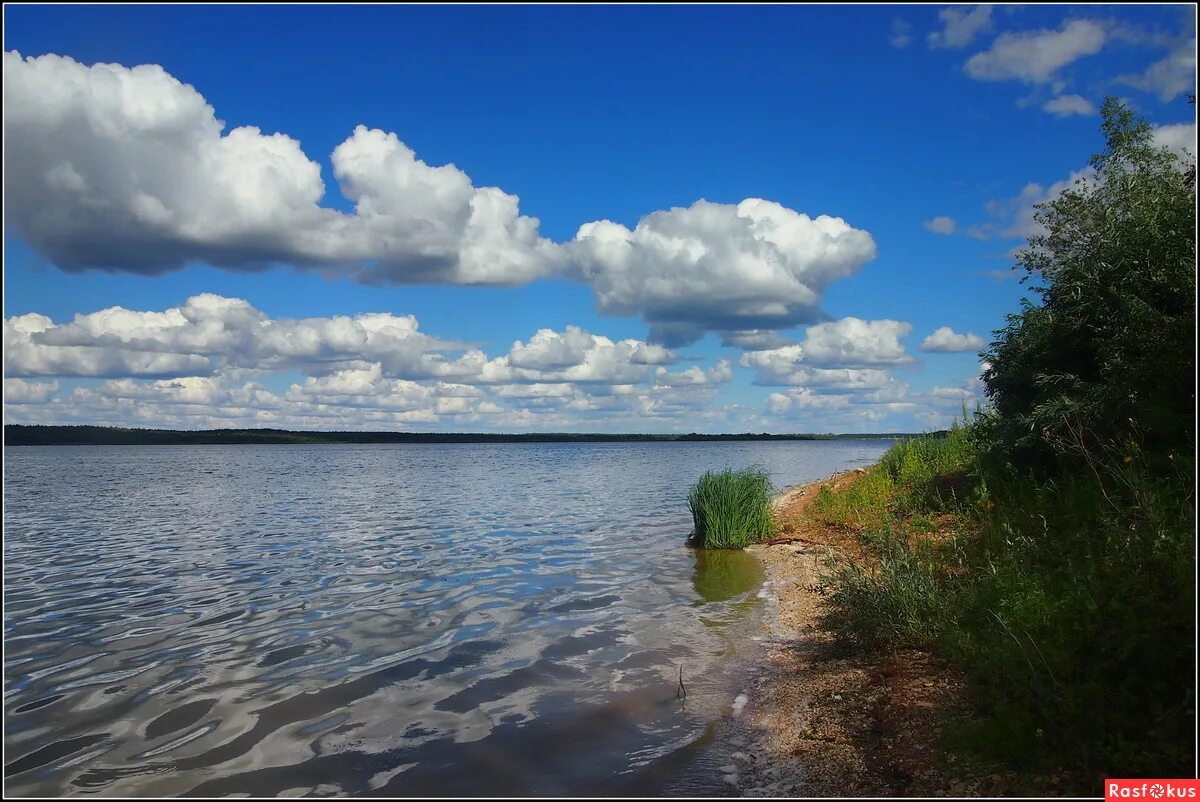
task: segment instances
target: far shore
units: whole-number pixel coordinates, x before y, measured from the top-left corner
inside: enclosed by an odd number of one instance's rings
[[[647,442],[811,441],[900,439],[920,436],[912,433],[732,433],[728,434],[678,433],[605,433],[535,432],[506,434],[462,432],[346,431],[296,431],[264,428],[192,430],[138,429],[101,426],[60,426],[7,424],[4,428],[4,446],[64,445],[221,445],[258,444],[387,444],[426,443],[441,444],[464,443],[602,443]]]

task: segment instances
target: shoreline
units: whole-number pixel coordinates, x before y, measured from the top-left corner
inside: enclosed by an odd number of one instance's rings
[[[1012,777],[995,774],[983,776],[965,766],[955,767],[955,756],[944,757],[936,745],[946,728],[968,716],[962,679],[930,655],[911,650],[887,654],[866,654],[846,645],[819,620],[822,597],[817,587],[826,553],[853,550],[852,537],[804,519],[802,513],[823,486],[842,488],[867,469],[857,468],[789,488],[772,500],[780,534],[772,541],[747,547],[764,567],[761,654],[747,676],[748,701],[741,738],[736,742],[737,783],[730,789],[734,795],[770,797],[927,796],[984,796],[1002,794]]]

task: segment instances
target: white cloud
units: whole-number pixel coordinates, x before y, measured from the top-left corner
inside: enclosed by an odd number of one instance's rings
[[[295,369],[321,373],[377,361],[388,375],[409,378],[472,376],[479,373],[487,359],[483,352],[423,334],[414,317],[377,313],[319,318],[272,320],[245,301],[206,293],[189,298],[185,305],[160,312],[139,312],[118,307],[76,316],[71,323],[56,325],[48,317],[32,314],[5,321],[5,371],[12,376],[196,376],[237,369],[268,371]],[[463,350],[458,358],[448,358],[443,351]]]
[[[117,307],[77,316],[62,325],[43,315],[27,314],[5,320],[6,411],[13,423],[71,423],[177,427],[268,426],[292,428],[547,429],[561,431],[598,430],[695,429],[699,420],[718,427],[721,419],[712,405],[720,386],[732,380],[734,366],[726,359],[671,372],[676,356],[666,348],[634,339],[616,341],[569,325],[562,331],[544,329],[492,359],[485,352],[424,334],[413,316],[380,313],[300,319],[273,319],[241,299],[202,294],[166,311],[139,311]],[[26,380],[38,375],[79,377],[81,386],[58,396],[58,383]],[[268,378],[298,372],[302,375],[282,391],[267,388]]]
[[[929,335],[921,342],[920,349],[926,352],[945,353],[980,351],[985,345],[983,338],[976,334],[969,332],[961,334],[957,333],[947,325],[939,328]]]
[[[657,368],[654,375],[656,385],[672,387],[685,386],[711,386],[729,382],[732,378],[732,365],[727,359],[720,359],[710,370],[703,370],[697,366],[693,366],[681,372],[670,372],[665,368]]]
[[[1073,20],[1065,23],[1060,30],[1043,30],[1004,34],[997,38],[990,49],[973,55],[965,64],[967,75],[978,80],[991,81],[1017,80],[1035,84],[1049,83],[1055,80],[1057,71],[1082,57],[1098,53],[1106,41],[1106,30],[1100,23],[1088,20]]]
[[[767,409],[773,413],[782,414],[804,410],[826,410],[846,408],[850,403],[850,397],[845,395],[822,395],[807,388],[794,388],[783,393],[777,392],[770,393],[767,398]]]
[[[908,46],[912,40],[911,30],[912,28],[910,24],[904,20],[900,19],[894,19],[892,23],[891,33],[889,37],[889,42],[891,46],[898,49],[902,49]]]
[[[809,326],[801,345],[804,362],[815,365],[862,366],[906,364],[914,361],[905,352],[898,338],[906,336],[911,332],[911,324],[893,320],[866,321],[855,317],[848,317],[837,321]]]
[[[615,341],[600,335],[594,335],[577,327],[568,326],[563,333],[548,329],[539,330],[528,342],[515,341],[508,354],[488,361],[482,368],[476,381],[491,383],[532,382],[538,383],[571,382],[599,382],[612,384],[645,382],[651,374],[651,367],[675,363],[677,357],[668,349],[634,339]]]
[[[54,329],[53,320],[43,315],[32,313],[6,319],[4,326],[4,363],[6,376],[180,376],[213,370],[213,363],[205,355],[172,353],[114,348],[96,348],[84,346],[45,346],[35,341],[41,335]]]
[[[607,220],[583,225],[568,249],[582,276],[595,290],[601,312],[622,315],[641,314],[651,326],[652,339],[670,346],[694,342],[707,330],[739,332],[749,329],[778,330],[817,318],[821,293],[832,281],[850,275],[876,256],[875,242],[867,232],[851,227],[842,219],[822,215],[814,219],[770,201],[750,199],[735,205],[698,201],[690,207],[657,212],[643,218],[633,230]]]
[[[1196,143],[1197,139],[1195,123],[1183,123],[1155,127],[1153,138],[1154,144],[1167,148],[1178,156],[1184,156],[1189,154],[1194,157],[1196,150]]]
[[[775,331],[759,329],[722,332],[721,338],[724,345],[749,351],[754,350],[764,350],[778,348],[793,344],[792,340]]]
[[[54,54],[30,58],[4,53],[6,224],[43,256],[65,270],[103,269],[155,275],[197,261],[236,271],[291,265],[372,283],[520,284],[556,274],[590,283],[603,313],[644,316],[658,343],[690,343],[706,332],[775,331],[819,318],[821,294],[830,283],[854,272],[876,255],[871,235],[829,215],[810,217],[772,202],[752,198],[735,205],[705,202],[646,215],[633,230],[606,220],[583,223],[575,240],[561,245],[539,236],[537,219],[520,213],[518,198],[495,187],[478,187],[456,165],[426,165],[396,134],[359,126],[332,153],[333,174],[340,194],[355,206],[349,214],[321,204],[327,189],[319,166],[292,137],[245,126],[229,130],[200,93],[157,66],[86,65]]]
[[[1042,107],[1045,111],[1060,117],[1066,117],[1074,115],[1089,116],[1096,114],[1096,107],[1091,102],[1079,95],[1072,94],[1070,95],[1062,95],[1044,103]]]
[[[1165,103],[1194,88],[1196,72],[1196,40],[1194,34],[1190,39],[1179,41],[1165,58],[1150,65],[1141,73],[1121,75],[1115,80],[1119,83],[1129,85],[1157,96],[1159,100]]]
[[[929,46],[935,48],[961,48],[970,44],[978,34],[990,26],[992,5],[979,5],[972,8],[954,7],[941,10],[938,16],[944,26],[942,30],[929,33],[927,39]]]
[[[987,211],[995,220],[986,224],[972,226],[968,231],[970,236],[983,240],[995,237],[1018,238],[1024,239],[1045,233],[1044,227],[1036,221],[1037,205],[1051,201],[1067,189],[1076,186],[1085,187],[1094,184],[1096,174],[1093,167],[1087,166],[1046,187],[1034,182],[1027,184],[1015,198],[992,200],[987,205]],[[1152,144],[1167,148],[1178,156],[1190,154],[1194,157],[1196,144],[1196,127],[1194,123],[1154,126],[1152,132]]]
[[[4,377],[4,404],[38,404],[45,403],[58,391],[59,385],[57,381],[47,382],[28,381],[18,378]]]
[[[334,151],[332,161],[343,195],[356,204],[353,216],[319,206],[325,191],[319,164],[307,158],[296,139],[246,126],[228,131],[202,96],[157,66],[84,65],[56,54],[30,58],[4,53],[7,222],[36,249],[65,270],[97,268],[156,274],[197,260],[232,269],[258,269],[278,262],[304,266],[334,265],[351,269],[364,280],[515,284],[550,273],[555,259],[555,245],[537,235],[538,220],[518,214],[516,198],[495,188],[478,188],[455,166],[430,167],[393,135],[360,127]]]
[[[923,223],[924,228],[934,233],[945,235],[953,234],[957,226],[956,222],[953,218],[945,216],[938,216]]]
[[[739,364],[755,371],[754,384],[765,386],[801,386],[827,393],[864,393],[884,391],[899,384],[883,366],[897,366],[914,362],[905,352],[898,338],[911,333],[911,324],[890,320],[866,321],[855,318],[846,318],[835,322],[810,326],[803,342],[779,348],[746,352],[740,357]]]

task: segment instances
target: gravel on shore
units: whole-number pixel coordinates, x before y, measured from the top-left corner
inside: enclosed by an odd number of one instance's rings
[[[780,536],[772,543],[749,547],[764,565],[764,651],[750,687],[745,734],[738,739],[736,793],[749,797],[984,796],[1002,795],[1011,777],[956,769],[953,756],[943,759],[936,745],[946,727],[968,715],[962,679],[928,654],[911,650],[870,656],[848,645],[822,626],[818,585],[824,560],[830,552],[854,552],[854,537],[818,524],[803,512],[824,484],[840,488],[856,477],[852,471],[791,489],[775,500]]]

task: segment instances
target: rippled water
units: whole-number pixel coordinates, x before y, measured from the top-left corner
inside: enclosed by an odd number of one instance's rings
[[[304,446],[202,446],[10,448],[5,451],[5,773],[8,793],[20,795],[294,794],[305,793],[516,795],[711,792],[716,775],[700,756],[714,725],[730,715],[730,668],[756,618],[757,563],[742,553],[701,554],[682,546],[691,524],[685,498],[688,485],[705,469],[763,464],[780,487],[877,460],[886,441],[813,442]],[[684,666],[687,698],[676,699],[679,665]]]

